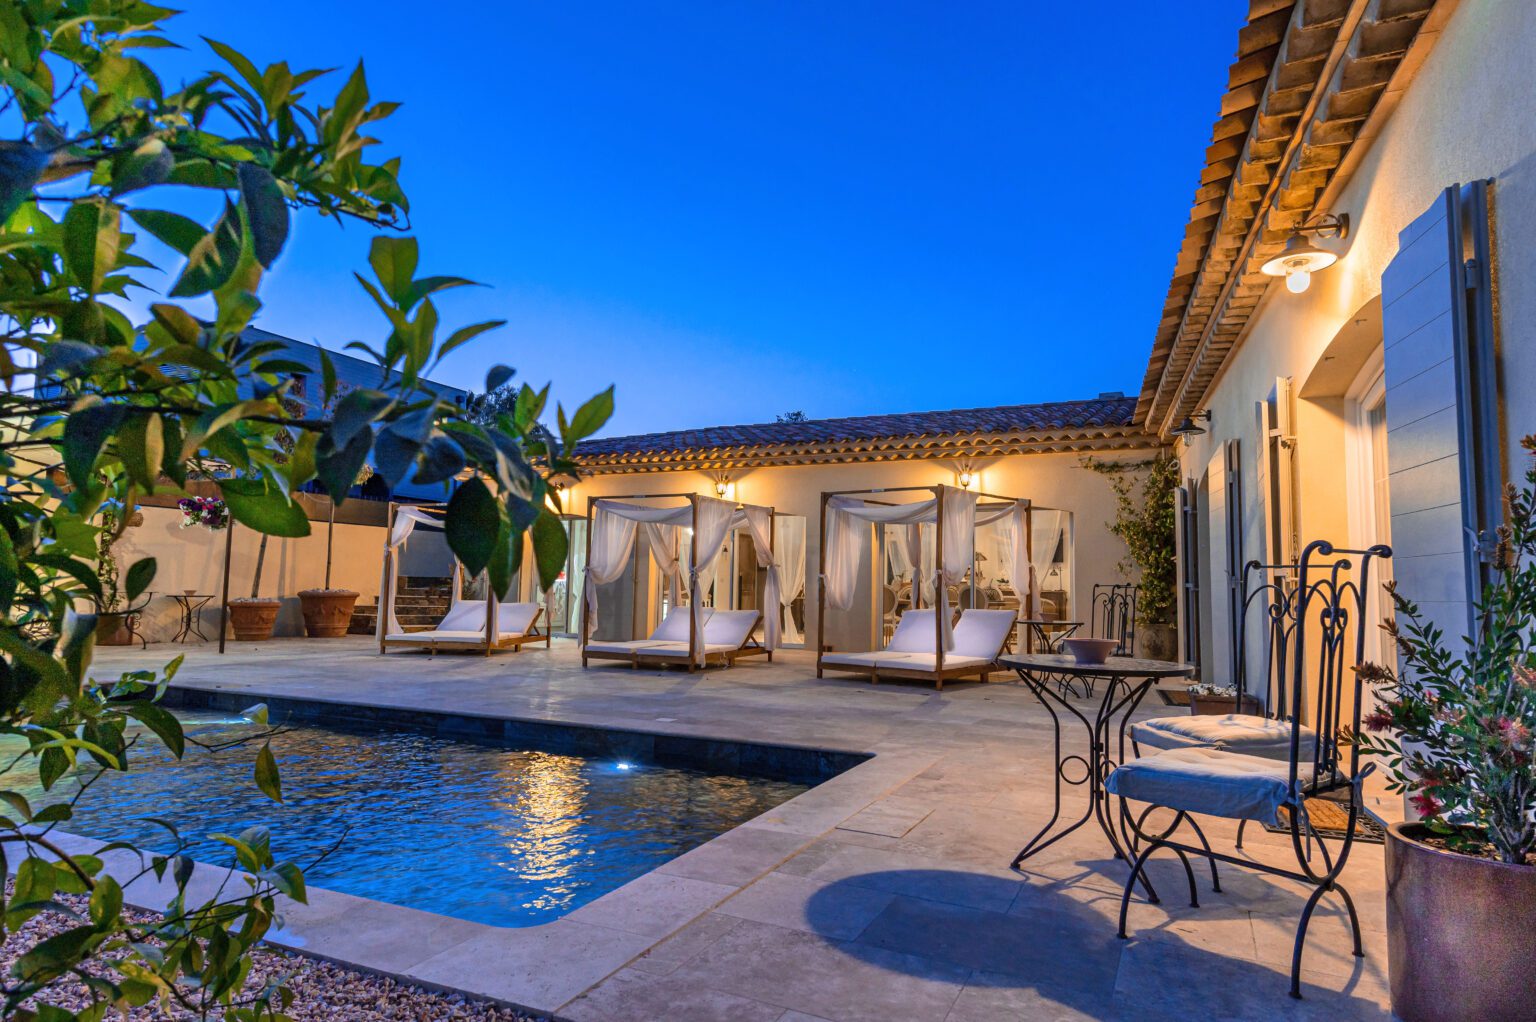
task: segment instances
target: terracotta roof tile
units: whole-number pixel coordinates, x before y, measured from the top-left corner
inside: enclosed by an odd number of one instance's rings
[[[853,443],[865,441],[978,434],[1039,434],[1126,428],[1132,426],[1137,398],[1107,395],[1096,399],[980,408],[819,419],[796,422],[724,426],[588,440],[579,445],[578,458],[607,461],[615,457],[786,445]]]

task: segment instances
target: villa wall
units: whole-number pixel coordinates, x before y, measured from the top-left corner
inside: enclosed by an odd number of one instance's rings
[[[1120,580],[1117,565],[1126,554],[1125,545],[1108,531],[1107,524],[1115,512],[1108,479],[1084,468],[1078,454],[1034,454],[1000,459],[978,466],[976,489],[1001,496],[1032,499],[1036,505],[1073,512],[1075,544],[1071,590],[1075,595],[1074,617],[1083,618],[1087,612],[1087,595],[1094,583]],[[820,495],[824,491],[881,487],[955,485],[957,467],[949,461],[912,461],[773,467],[732,472],[734,500],[772,506],[780,513],[804,516],[807,522],[806,569],[807,646],[815,648]],[[585,479],[568,493],[567,511],[581,516],[593,498],[684,492],[715,495],[715,476],[702,472],[668,472],[627,475],[602,475]],[[828,624],[829,639],[852,645],[859,628],[856,622],[841,630],[829,611]],[[1144,460],[1150,453],[1097,455],[1104,460]]]
[[[1350,238],[1322,243],[1342,253],[1339,263],[1314,275],[1310,291],[1294,296],[1277,280],[1252,319],[1248,333],[1202,404],[1214,414],[1207,433],[1181,447],[1186,476],[1198,479],[1222,442],[1238,438],[1243,447],[1243,489],[1250,497],[1258,492],[1256,402],[1266,399],[1278,377],[1292,377],[1297,391],[1299,529],[1302,540],[1325,538],[1355,542],[1349,514],[1344,388],[1381,340],[1372,301],[1380,297],[1382,272],[1398,251],[1398,232],[1427,209],[1448,185],[1493,178],[1498,323],[1505,431],[1513,442],[1536,426],[1536,258],[1536,108],[1524,89],[1510,85],[1527,81],[1536,44],[1536,21],[1530,0],[1463,0],[1380,134],[1326,212],[1350,214]],[[1264,549],[1263,518],[1250,513],[1244,540],[1249,554]],[[1516,443],[1505,452],[1510,472],[1524,468]]]
[[[144,524],[127,530],[114,549],[122,569],[144,557],[156,557],[158,571],[151,587],[155,595],[144,612],[142,630],[150,642],[170,640],[180,622],[179,606],[165,594],[191,590],[216,597],[203,612],[203,632],[212,639],[217,636],[226,534],[197,527],[181,528],[182,514],[173,508],[143,507]],[[296,594],[301,589],[320,587],[324,584],[326,549],[326,522],[312,522],[312,535],[301,539],[269,538],[259,595],[284,599],[276,630],[277,635],[302,635],[303,627]],[[361,593],[359,603],[371,603],[378,597],[384,531],[378,526],[336,524],[331,583],[334,588],[349,588]],[[233,533],[229,595],[236,597],[250,595],[260,538],[258,533],[236,526]]]

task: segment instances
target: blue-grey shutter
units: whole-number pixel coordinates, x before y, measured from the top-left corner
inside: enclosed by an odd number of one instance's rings
[[[1388,452],[1394,574],[1400,590],[1453,638],[1475,632],[1473,601],[1486,575],[1485,557],[1500,513],[1501,478],[1491,303],[1487,185],[1449,187],[1432,207],[1399,233],[1399,252],[1382,275],[1382,294]]]

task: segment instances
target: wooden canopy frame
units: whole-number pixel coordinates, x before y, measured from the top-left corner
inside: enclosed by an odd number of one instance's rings
[[[484,635],[482,642],[447,641],[430,638],[431,631],[421,633],[421,639],[408,635],[391,637],[388,632],[388,608],[392,607],[395,594],[391,589],[392,566],[397,553],[390,542],[399,508],[405,506],[421,509],[446,508],[446,503],[411,504],[389,501],[385,533],[384,567],[379,600],[379,614],[376,624],[378,635],[378,653],[383,656],[390,648],[427,648],[432,655],[440,651],[479,652],[488,657],[493,650],[511,649],[519,652],[524,645],[542,643],[550,649],[551,635],[547,627],[541,632],[538,626],[546,608],[541,605],[537,608],[526,632],[519,635],[498,635],[492,639],[492,625],[501,602],[487,584]],[[449,607],[458,601],[458,593],[453,593]]]
[[[590,626],[590,608],[587,589],[592,583],[587,579],[583,584],[579,639],[583,669],[587,667],[589,659],[617,660],[627,662],[637,669],[643,664],[676,664],[676,656],[646,655],[645,650],[618,651],[588,650]],[[697,520],[697,501],[707,495],[690,492],[632,494],[590,498],[586,505],[585,565],[590,567],[594,514],[596,505],[605,501],[615,503],[646,500],[687,500],[693,521]],[[733,650],[704,654],[704,666],[716,665],[733,666],[740,657],[763,655],[772,663],[773,652],[752,639],[755,625],[740,648]],[[689,586],[688,591],[689,625],[689,652],[687,668],[691,674],[699,667],[692,652],[701,639],[697,634],[697,620],[692,611],[698,596],[697,587]],[[696,565],[698,552],[697,529],[690,529],[690,565]],[[737,501],[736,508],[753,507],[768,511],[771,520],[780,516],[774,507]],[[770,526],[769,535],[770,560],[776,552],[774,531]],[[766,626],[761,609],[759,624]]]
[[[837,497],[874,497],[898,493],[929,493],[935,497],[935,593],[943,581],[943,545],[944,491],[951,488],[941,484],[929,486],[910,486],[870,489],[823,491],[820,497],[817,614],[817,677],[822,678],[827,670],[866,676],[872,685],[884,677],[934,681],[937,689],[941,690],[945,681],[975,678],[986,682],[996,663],[972,664],[949,668],[944,667],[943,624],[935,608],[935,667],[931,670],[873,665],[824,663],[824,655],[828,652],[825,640],[827,543],[827,518],[830,499]],[[1026,498],[1013,498],[977,491],[978,501],[1026,505],[1026,551],[1031,560],[1033,556],[1033,502]],[[1026,597],[1025,607],[1033,604],[1036,594],[1032,586]],[[898,502],[871,500],[866,502],[900,507]]]

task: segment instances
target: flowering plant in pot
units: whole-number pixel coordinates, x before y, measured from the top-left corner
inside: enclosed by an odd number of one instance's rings
[[[178,500],[177,505],[183,516],[181,528],[201,526],[212,531],[218,531],[228,527],[230,520],[228,507],[222,499],[198,496],[192,496]]]
[[[1208,683],[1197,683],[1190,686],[1187,691],[1189,696],[1191,715],[1223,715],[1236,713],[1259,714],[1260,707],[1256,697],[1246,694],[1242,695],[1242,706],[1238,707],[1238,692],[1235,686],[1225,686]]]
[[[1363,718],[1364,732],[1355,738],[1362,749],[1385,759],[1392,789],[1407,795],[1420,820],[1391,827],[1387,843],[1389,953],[1394,1012],[1407,1022],[1529,1018],[1536,996],[1536,972],[1529,966],[1536,951],[1536,722],[1536,462],[1531,463],[1523,490],[1511,484],[1506,491],[1506,524],[1499,528],[1491,579],[1477,605],[1479,630],[1462,648],[1449,645],[1442,629],[1423,617],[1417,604],[1389,587],[1398,617],[1385,626],[1399,650],[1400,669],[1368,663],[1359,668],[1362,677],[1377,686],[1381,704]],[[1536,456],[1536,435],[1522,445]]]

